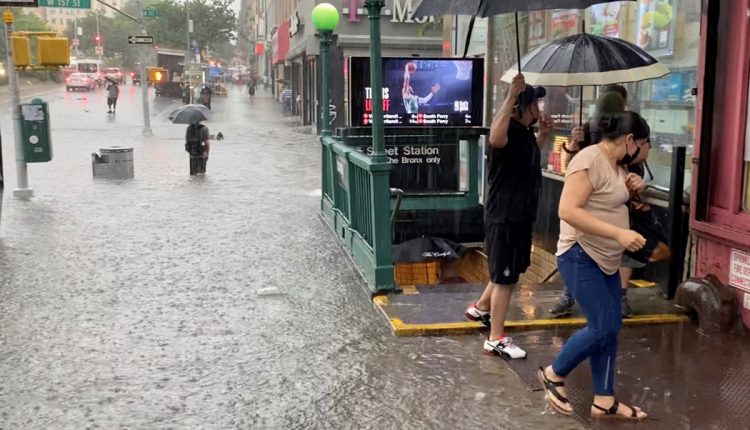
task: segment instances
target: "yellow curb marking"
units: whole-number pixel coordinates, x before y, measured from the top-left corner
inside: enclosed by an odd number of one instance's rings
[[[632,280],[628,283],[632,286],[639,288],[651,288],[656,286],[656,283],[650,281],[644,280]]]

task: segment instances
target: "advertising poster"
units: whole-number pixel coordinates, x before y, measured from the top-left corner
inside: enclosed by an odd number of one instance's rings
[[[529,25],[529,34],[528,38],[529,50],[530,50],[539,46],[546,42],[547,32],[546,11],[532,11],[528,13]]]
[[[660,56],[671,55],[673,51],[675,28],[675,10],[678,0],[641,0],[638,4],[638,24],[637,45],[648,51],[655,56]]]
[[[552,16],[551,35],[553,39],[555,39],[576,34],[580,32],[579,24],[580,18],[578,9],[559,9],[553,11]]]
[[[622,7],[620,3],[609,3],[605,4],[601,4],[590,6],[591,20],[591,27],[589,31],[592,34],[600,36],[613,37],[620,37],[620,26]]]

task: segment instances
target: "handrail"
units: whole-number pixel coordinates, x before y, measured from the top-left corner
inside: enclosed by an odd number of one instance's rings
[[[404,195],[404,190],[397,188],[390,188],[390,192],[392,196],[396,194],[396,202],[392,211],[391,216],[391,223],[392,241],[395,241],[395,224],[398,212]]]

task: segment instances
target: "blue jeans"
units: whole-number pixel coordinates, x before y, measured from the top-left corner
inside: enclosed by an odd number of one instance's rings
[[[579,302],[587,321],[587,326],[574,334],[565,344],[552,365],[554,373],[564,378],[587,357],[590,361],[595,395],[613,395],[614,387],[615,364],[617,349],[617,337],[622,324],[621,309],[622,294],[620,290],[621,280],[618,272],[611,275],[605,274],[577,243],[558,258],[558,268],[573,297]]]

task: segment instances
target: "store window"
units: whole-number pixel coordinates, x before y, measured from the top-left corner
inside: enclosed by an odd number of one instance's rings
[[[588,33],[622,38],[643,48],[669,68],[672,73],[661,79],[626,84],[629,108],[640,113],[649,123],[652,129],[652,148],[648,162],[653,176],[650,183],[665,190],[669,189],[672,166],[672,149],[677,146],[687,146],[687,160],[691,160],[695,119],[695,96],[692,90],[697,87],[696,74],[700,37],[701,0],[640,0],[636,2],[599,4],[584,10],[559,10],[535,11],[518,15],[522,55],[545,43],[561,37],[579,33],[583,24]],[[544,103],[544,110],[556,119],[555,139],[545,155],[548,174],[564,175],[569,157],[562,148],[568,140],[573,127],[593,114],[593,106],[601,89],[592,87],[575,88],[549,88]],[[491,38],[493,50],[490,59],[493,85],[489,92],[494,112],[501,104],[508,86],[500,81],[500,76],[516,62],[515,25],[512,14],[493,17]],[[691,185],[690,163],[686,163],[686,188]],[[581,109],[581,90],[583,94],[582,118],[579,113]]]

